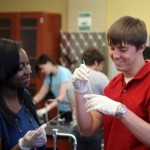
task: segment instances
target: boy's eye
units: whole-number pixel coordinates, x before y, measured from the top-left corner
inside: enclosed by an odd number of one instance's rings
[[[111,50],[114,50],[115,48],[111,46],[109,46],[110,51]]]
[[[124,47],[122,47],[121,46],[120,51],[125,52],[126,50],[126,48]]]

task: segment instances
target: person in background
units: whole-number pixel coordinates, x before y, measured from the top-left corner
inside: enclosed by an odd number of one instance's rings
[[[120,18],[112,24],[107,33],[107,39],[109,46],[109,54],[111,58],[114,63],[116,68],[120,73],[113,78],[105,89],[103,95],[91,94],[84,94],[87,90],[87,83],[90,76],[88,72],[88,68],[83,64],[78,68],[74,71],[72,80],[74,87],[76,99],[76,111],[78,127],[80,132],[83,136],[87,136],[91,135],[104,126],[104,149],[107,150],[140,150],[146,150],[150,149],[150,93],[150,62],[148,61],[145,62],[143,56],[143,52],[145,48],[147,39],[147,32],[145,24],[143,20],[129,16],[125,16]]]
[[[106,75],[102,72],[105,59],[104,55],[101,52],[101,51],[95,48],[88,48],[90,49],[85,50],[83,54],[82,55],[82,59],[85,63],[89,71],[89,77],[90,89],[88,85],[86,93],[88,93],[86,94],[93,92],[91,93],[102,95],[105,87],[108,85],[109,81],[109,80]],[[77,139],[77,150],[101,150],[101,142],[103,138],[103,129],[98,130],[96,133],[89,137],[87,137],[81,136],[77,128],[77,126],[75,126],[73,132]]]
[[[20,42],[2,38],[0,41],[0,71],[1,69],[0,78],[0,150],[11,150],[9,149],[17,150],[24,149],[22,150],[29,149],[46,150],[45,144],[47,140],[45,131],[43,128],[39,128],[40,123],[39,122],[35,107],[34,108],[33,100],[26,88],[29,86],[30,78],[30,74],[32,73],[30,64],[29,63],[28,57]]]
[[[37,110],[38,115],[41,116],[42,116],[49,111],[54,108],[58,106],[58,108],[59,114],[62,114],[60,118],[65,118],[65,122],[68,123],[72,121],[72,112],[68,102],[66,99],[66,88],[67,82],[69,82],[71,80],[72,76],[72,74],[70,70],[62,66],[56,64],[56,63],[48,54],[44,54],[40,56],[37,61],[37,69],[36,69],[38,73],[42,73],[46,75],[43,83],[41,88],[38,93],[34,96],[34,99],[37,103],[44,99],[44,98],[48,93],[50,89],[55,96],[56,97],[53,102],[49,103],[45,109],[45,107]],[[51,79],[50,78],[50,74],[52,74]],[[62,113],[65,113],[63,114]]]
[[[143,54],[144,60],[147,60],[145,61],[150,60],[150,47],[148,46],[147,46],[144,51]]]

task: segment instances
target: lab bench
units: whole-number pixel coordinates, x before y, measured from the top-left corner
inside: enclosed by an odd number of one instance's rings
[[[76,123],[72,122],[68,124],[64,123],[60,123],[56,121],[55,120],[55,124],[54,122],[49,124],[46,128],[45,131],[46,129],[47,137],[47,142],[46,147],[47,145],[47,150],[54,150],[54,146],[56,149],[57,150],[73,150],[75,145],[74,146],[75,139],[70,136],[65,136],[67,135],[71,135],[73,127],[75,124]],[[56,138],[55,140],[54,138],[54,132],[53,132],[55,129],[58,130],[58,134]]]

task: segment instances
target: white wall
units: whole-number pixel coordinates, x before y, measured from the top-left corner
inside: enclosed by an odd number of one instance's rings
[[[104,0],[69,0],[68,3],[68,31],[76,31],[78,30],[77,23],[78,18],[78,14],[82,12],[90,12],[92,15],[92,31],[99,32],[103,32],[105,31],[106,23],[106,1]]]

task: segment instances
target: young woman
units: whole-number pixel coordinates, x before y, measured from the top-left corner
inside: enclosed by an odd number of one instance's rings
[[[66,123],[68,123],[72,121],[72,113],[71,108],[68,101],[66,97],[67,95],[67,83],[71,81],[72,75],[71,71],[67,68],[56,64],[56,62],[47,54],[43,54],[38,58],[37,63],[37,72],[43,73],[45,76],[43,83],[38,93],[34,96],[34,100],[37,102],[39,102],[44,99],[47,94],[48,94],[49,90],[51,90],[55,96],[55,97],[54,101],[49,104],[48,104],[47,108],[42,108],[37,111],[37,112],[40,118],[42,116],[48,111],[49,111],[58,106],[58,113],[60,114],[65,113],[59,117],[62,118],[64,118]],[[50,75],[52,75],[51,77],[50,79]]]
[[[45,130],[39,127],[39,121],[35,109],[32,99],[29,93],[26,89],[29,85],[30,79],[30,74],[32,73],[28,58],[26,53],[19,42],[7,39],[0,39],[0,72],[1,70],[0,77],[0,150],[16,150],[23,149],[25,150],[34,148],[41,150],[45,150],[45,144],[47,140]]]

